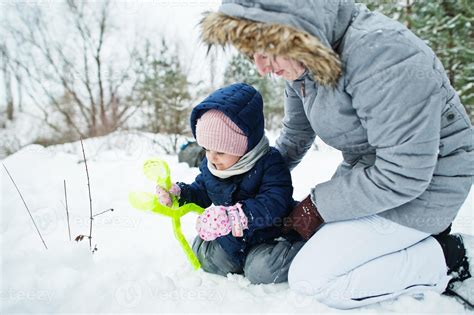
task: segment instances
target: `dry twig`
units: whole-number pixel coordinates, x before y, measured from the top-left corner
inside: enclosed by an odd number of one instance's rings
[[[48,249],[46,244],[41,234],[27,205],[18,187],[15,182],[10,173],[6,167],[5,164],[2,163],[2,164],[11,180],[13,183],[23,202],[25,206],[26,210],[27,210],[34,225],[45,247],[45,249]]]
[[[64,187],[65,201],[65,205],[67,218],[67,222],[69,235],[69,239],[71,242],[71,234],[69,218],[68,206],[67,197],[66,184],[66,180],[64,180]]]
[[[107,212],[111,211],[115,211],[113,210],[115,209],[111,208],[109,209],[108,209],[97,214],[93,215],[93,217],[95,217]]]
[[[86,158],[83,143],[82,138],[80,138],[81,145],[83,154],[85,167],[86,171],[88,188],[89,197],[90,213],[90,226],[89,241],[90,249],[92,250],[91,240],[92,238],[92,225],[93,221],[92,206],[92,202],[90,184],[89,174],[88,170]]]

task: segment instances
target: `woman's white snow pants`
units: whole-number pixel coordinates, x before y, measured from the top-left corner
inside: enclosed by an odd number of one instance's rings
[[[398,224],[375,215],[359,219],[326,224],[303,246],[294,259],[289,270],[288,281],[291,288],[301,293],[314,296],[319,301],[329,306],[341,309],[353,308],[394,298],[402,294],[414,294],[429,290],[433,290],[440,293],[444,291],[450,278],[447,274],[447,268],[441,247],[436,240],[427,234]]]

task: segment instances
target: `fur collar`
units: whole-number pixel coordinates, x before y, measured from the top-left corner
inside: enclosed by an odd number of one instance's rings
[[[228,44],[235,46],[240,52],[250,57],[256,52],[263,51],[274,56],[285,56],[302,62],[309,70],[313,75],[315,80],[324,85],[335,85],[342,72],[341,67],[341,62],[337,54],[329,48],[322,44],[319,39],[303,31],[297,30],[288,26],[279,24],[270,24],[232,17],[218,12],[210,12],[205,15],[200,24],[201,28],[201,37],[202,41],[209,45],[209,48],[214,45],[226,46]]]

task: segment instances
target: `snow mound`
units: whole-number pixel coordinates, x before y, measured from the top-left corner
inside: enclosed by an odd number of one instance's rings
[[[169,219],[133,209],[126,200],[130,191],[153,191],[153,184],[144,177],[141,170],[143,160],[158,155],[169,163],[174,181],[191,182],[198,173],[197,169],[178,162],[176,155],[166,155],[156,142],[165,139],[146,134],[120,132],[105,137],[84,140],[91,184],[93,211],[97,213],[113,207],[114,212],[108,212],[96,217],[93,222],[92,247],[97,245],[98,251],[91,255],[88,240],[74,242],[75,236],[89,233],[89,201],[86,176],[80,144],[76,142],[47,148],[37,145],[30,145],[3,160],[19,187],[48,247],[45,249],[18,194],[3,169],[1,177],[1,220],[0,224],[1,264],[1,313],[97,313],[134,312],[253,313],[323,313],[340,312],[319,303],[309,297],[299,295],[289,290],[287,284],[251,285],[248,280],[239,275],[218,276],[192,270],[174,237]],[[453,299],[433,293],[426,293],[422,299],[409,296],[359,309],[352,312],[375,313],[399,312],[408,313],[466,313],[463,307]],[[312,150],[293,173],[295,188],[295,198],[303,198],[312,185],[329,179],[340,160],[340,153],[334,150]],[[472,193],[454,226],[454,230],[472,234],[473,214],[473,198]],[[185,237],[191,242],[195,235],[194,229],[195,215],[190,213],[182,222]],[[63,184],[66,180],[72,241],[69,240],[65,208]],[[314,178],[308,178],[304,172],[317,166],[319,170]]]

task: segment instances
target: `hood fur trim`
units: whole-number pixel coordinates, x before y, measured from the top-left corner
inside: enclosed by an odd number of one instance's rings
[[[321,43],[319,39],[303,31],[297,30],[288,26],[279,24],[269,24],[243,19],[236,18],[217,12],[207,13],[200,23],[201,29],[201,38],[204,43],[208,44],[210,49],[213,45],[225,46],[228,44],[235,46],[240,52],[250,57],[256,52],[264,52],[274,56],[283,56],[291,58],[301,62],[313,73],[314,79],[323,85],[335,85],[342,72],[341,67],[341,62],[337,54]]]

